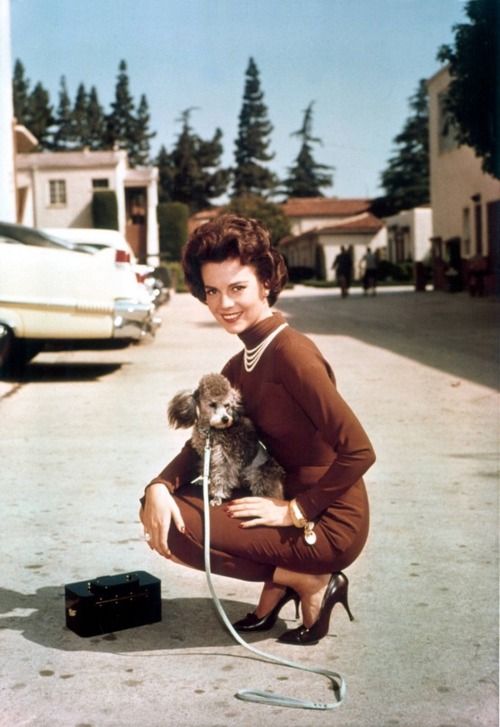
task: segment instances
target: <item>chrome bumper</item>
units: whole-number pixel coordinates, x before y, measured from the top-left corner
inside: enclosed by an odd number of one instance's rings
[[[139,340],[149,334],[154,335],[157,329],[161,324],[161,319],[154,315],[155,307],[150,303],[141,302],[133,300],[121,299],[115,301],[113,323],[113,338],[118,339]]]

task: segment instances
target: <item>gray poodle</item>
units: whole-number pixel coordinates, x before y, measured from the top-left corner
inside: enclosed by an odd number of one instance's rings
[[[230,383],[226,377],[220,374],[209,374],[202,377],[196,390],[179,392],[168,405],[168,418],[170,425],[176,428],[192,428],[191,444],[203,462],[207,434],[210,433],[211,452],[210,465],[209,492],[211,505],[220,505],[223,499],[230,498],[233,490],[239,487],[247,487],[254,496],[261,496],[283,498],[283,486],[285,471],[269,454],[263,444],[259,441],[255,427],[248,417],[244,416],[241,395]]]

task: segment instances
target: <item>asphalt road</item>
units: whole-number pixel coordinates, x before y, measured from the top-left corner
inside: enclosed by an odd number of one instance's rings
[[[34,360],[21,380],[0,383],[2,555],[0,578],[0,726],[5,727],[136,727],[184,726],[337,724],[347,727],[496,727],[498,723],[498,413],[496,336],[498,305],[493,299],[470,300],[463,294],[383,292],[373,299],[356,294],[344,301],[331,292],[298,287],[284,293],[279,306],[293,325],[313,337],[334,367],[340,390],[361,419],[374,444],[379,459],[366,478],[372,505],[372,531],[365,552],[348,571],[353,624],[341,609],[335,609],[328,638],[308,650],[279,644],[274,640],[293,616],[288,606],[273,631],[251,640],[268,653],[340,671],[348,681],[348,701],[336,712],[308,712],[241,703],[232,697],[237,690],[249,686],[327,701],[332,699],[323,679],[256,660],[227,636],[213,611],[204,576],[163,561],[146,548],[137,517],[137,499],[144,485],[177,450],[187,434],[168,430],[165,415],[166,403],[178,389],[194,386],[202,374],[219,369],[240,343],[216,327],[205,308],[186,295],[178,295],[162,309],[163,325],[154,342],[122,350],[45,353]],[[147,570],[162,579],[163,619],[161,623],[84,640],[64,628],[63,583],[136,569]],[[232,620],[253,609],[259,586],[216,577],[215,584]]]

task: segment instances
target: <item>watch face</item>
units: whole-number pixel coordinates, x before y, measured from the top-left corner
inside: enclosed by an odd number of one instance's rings
[[[309,531],[306,530],[304,536],[305,540],[308,545],[313,545],[317,542],[317,537],[314,531],[311,530]]]

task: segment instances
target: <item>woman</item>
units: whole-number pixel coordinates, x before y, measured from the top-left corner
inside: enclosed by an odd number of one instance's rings
[[[273,626],[283,605],[292,599],[301,602],[303,622],[298,628],[285,632],[279,640],[286,643],[313,644],[327,634],[332,606],[341,601],[350,615],[347,602],[347,579],[341,571],[358,557],[367,539],[369,516],[368,500],[362,476],[375,460],[371,444],[357,419],[337,392],[333,373],[313,342],[287,325],[282,315],[271,310],[288,277],[282,256],[271,246],[268,233],[258,221],[225,214],[197,228],[184,248],[183,263],[186,280],[192,294],[205,304],[221,327],[240,338],[245,348],[225,365],[223,372],[242,393],[246,412],[255,424],[265,445],[286,471],[285,499],[241,496],[211,509],[211,561],[213,572],[250,581],[265,582],[256,610],[235,624],[239,631],[263,631]],[[188,566],[203,570],[203,508],[200,486],[189,484],[198,472],[198,457],[188,442],[182,450],[146,488],[140,515],[150,547],[166,557]]]

